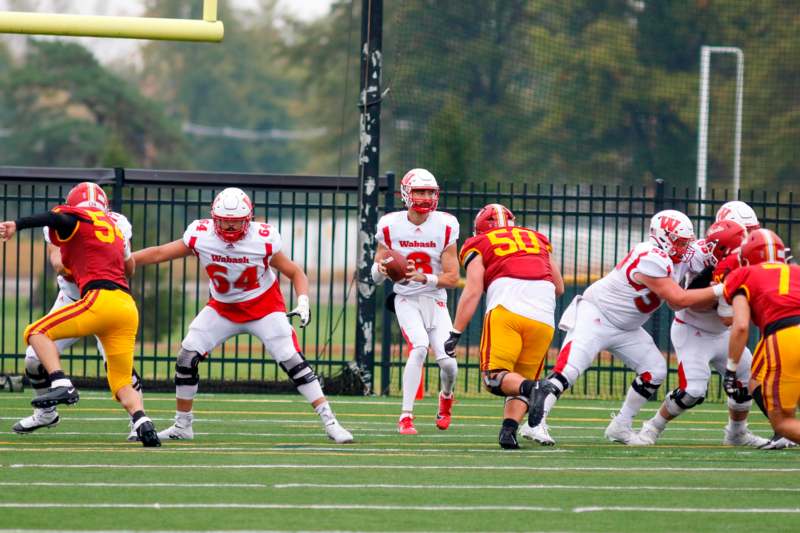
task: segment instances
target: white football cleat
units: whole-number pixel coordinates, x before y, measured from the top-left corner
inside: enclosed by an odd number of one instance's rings
[[[354,439],[351,433],[344,428],[335,420],[325,425],[325,430],[329,439],[333,440],[335,443],[340,444],[352,443]]]
[[[776,434],[767,443],[760,447],[760,449],[765,450],[781,450],[789,448],[793,448],[798,446],[798,444],[784,437],[782,437]]]
[[[750,431],[746,426],[742,431],[732,432],[728,425],[725,428],[725,435],[723,441],[723,445],[742,446],[746,446],[760,448],[768,444],[770,440],[756,435]]]
[[[17,433],[21,434],[30,433],[36,431],[37,429],[56,426],[61,421],[57,410],[53,409],[48,410],[36,408],[33,414],[20,420],[12,426],[12,430]]]
[[[543,422],[534,427],[529,426],[526,421],[520,428],[519,433],[523,438],[534,441],[543,446],[554,446],[556,443],[554,439],[550,436],[547,424]]]
[[[645,446],[654,445],[657,441],[663,431],[664,430],[659,429],[649,421],[645,421],[642,426],[642,428],[638,434],[636,439],[628,444],[632,445]]]
[[[625,423],[620,421],[618,416],[614,416],[605,431],[604,434],[607,439],[612,442],[617,442],[628,445],[638,443],[637,433],[633,431],[631,423]]]
[[[193,440],[193,431],[191,423],[184,425],[179,421],[177,419],[174,424],[168,428],[158,433],[158,438],[161,440]]]

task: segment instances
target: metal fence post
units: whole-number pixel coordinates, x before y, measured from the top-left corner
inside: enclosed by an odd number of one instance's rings
[[[112,205],[112,210],[118,213],[121,213],[122,207],[122,187],[123,189],[125,171],[124,168],[116,167],[114,169],[114,177]]]
[[[360,90],[359,105],[361,115],[360,122],[359,173],[359,228],[357,274],[358,278],[356,338],[355,354],[357,363],[364,369],[374,374],[375,356],[374,352],[375,342],[374,338],[376,305],[375,286],[371,279],[371,268],[375,246],[375,234],[377,223],[379,160],[380,150],[380,111],[381,94],[380,90],[382,59],[382,30],[383,0],[363,0],[362,7]]]
[[[382,330],[381,353],[381,385],[380,394],[387,394],[389,389],[390,381],[391,355],[391,335],[392,319],[391,314],[385,307],[382,311]],[[395,186],[395,176],[394,172],[387,172],[387,186],[384,204],[386,213],[394,212]],[[388,295],[392,289],[393,283],[388,279],[383,283],[384,295]]]

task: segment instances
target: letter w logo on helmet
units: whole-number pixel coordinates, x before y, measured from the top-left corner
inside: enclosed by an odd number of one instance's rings
[[[674,233],[680,223],[679,220],[663,216],[660,219],[660,227],[670,233]]]

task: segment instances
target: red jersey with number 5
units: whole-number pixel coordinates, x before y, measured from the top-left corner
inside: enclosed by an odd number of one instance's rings
[[[757,265],[740,267],[729,274],[725,279],[724,295],[729,304],[736,294],[742,293],[747,297],[751,311],[751,319],[762,332],[767,325],[779,319],[800,315],[800,266],[781,263],[761,263]]]
[[[471,237],[464,243],[460,256],[461,265],[466,265],[475,253],[480,255],[485,269],[484,286],[487,290],[491,282],[498,278],[510,278],[528,280],[540,280],[553,282],[550,260],[552,249],[550,242],[543,234],[528,228],[511,226],[497,229]]]
[[[55,213],[73,214],[79,217],[79,221],[71,235],[61,240],[54,229],[50,229],[49,236],[50,242],[60,248],[63,265],[67,268],[81,291],[91,281],[105,280],[113,282],[125,288],[129,287],[125,272],[124,261],[125,239],[121,231],[107,214],[100,209],[82,208],[67,206],[58,206],[51,211]]]
[[[233,243],[226,242],[218,237],[214,229],[212,220],[206,219],[193,221],[184,232],[183,241],[196,255],[209,278],[210,299],[208,305],[217,311],[221,316],[238,323],[257,320],[273,312],[285,312],[285,305],[280,289],[276,274],[269,264],[270,258],[281,250],[282,244],[277,228],[265,223],[252,222],[243,238]]]
[[[651,242],[644,242],[635,246],[611,272],[588,287],[584,293],[583,297],[596,305],[610,323],[622,330],[634,330],[642,326],[653,312],[659,308],[662,302],[659,297],[638,281],[637,274],[642,274],[656,278],[671,277],[675,282],[680,273],[685,272],[684,264],[673,265],[672,261],[666,253]]]

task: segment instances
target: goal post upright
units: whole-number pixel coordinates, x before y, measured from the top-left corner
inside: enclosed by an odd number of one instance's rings
[[[737,64],[736,89],[733,176],[733,188],[734,194],[738,194],[740,187],[741,145],[743,98],[744,66],[744,56],[742,50],[737,47],[707,46],[703,45],[701,50],[699,99],[696,186],[699,192],[701,201],[700,215],[705,216],[705,202],[707,183],[708,137],[710,96],[709,96],[711,53],[735,54]]]
[[[203,20],[195,20],[146,17],[134,17],[18,12],[0,12],[0,33],[86,37],[124,38],[158,40],[207,42],[222,42],[224,35],[224,24],[217,19],[217,0],[203,0]]]

